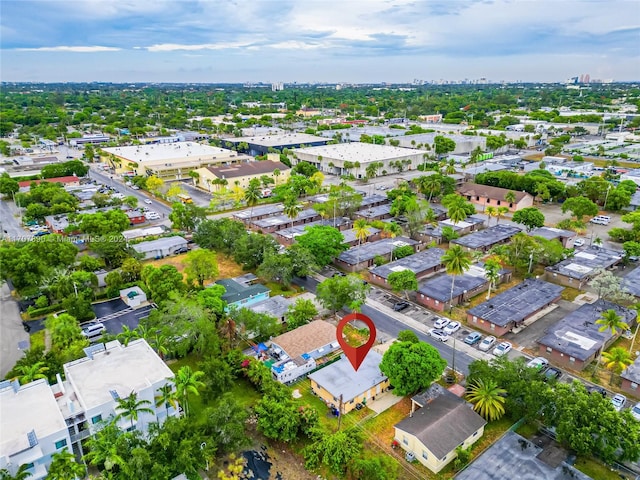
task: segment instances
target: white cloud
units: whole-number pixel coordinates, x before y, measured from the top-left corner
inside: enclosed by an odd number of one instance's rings
[[[191,45],[185,44],[159,44],[143,47],[133,47],[137,49],[145,49],[151,52],[161,52],[184,51],[214,50],[237,49],[246,46],[246,43],[237,42],[233,43],[198,44]]]
[[[87,53],[106,52],[119,51],[123,49],[115,47],[99,46],[53,46],[51,47],[23,48],[14,49],[20,51],[31,51],[54,52],[70,52]]]

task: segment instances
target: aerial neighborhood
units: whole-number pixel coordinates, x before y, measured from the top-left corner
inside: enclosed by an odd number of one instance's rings
[[[475,85],[465,84],[192,84],[54,84],[2,83],[0,134],[0,275],[2,279],[0,417],[0,478],[41,479],[380,479],[640,479],[640,134],[640,90],[636,84],[587,83]],[[349,352],[370,349],[355,367]]]

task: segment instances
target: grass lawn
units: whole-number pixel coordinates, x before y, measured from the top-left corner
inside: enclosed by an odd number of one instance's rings
[[[270,296],[282,295],[287,298],[297,295],[302,292],[301,288],[295,285],[292,285],[287,288],[283,285],[279,283],[271,282],[265,282],[265,286],[271,290]]]
[[[565,287],[561,294],[562,299],[568,301],[573,302],[577,296],[585,292],[571,287]]]
[[[193,356],[187,356],[187,357],[168,363],[169,368],[175,373],[183,366],[189,366],[194,371],[198,371],[198,363],[200,362],[200,358]],[[206,407],[202,395],[197,395],[189,394],[189,410],[190,416],[200,416]]]
[[[35,334],[30,335],[30,350],[34,350],[38,348],[44,348],[45,346],[45,330],[40,330],[40,331],[33,333]]]
[[[578,457],[574,466],[577,469],[594,479],[603,480],[620,480],[620,477],[616,471],[613,471],[605,465],[592,458]]]
[[[217,251],[216,256],[218,264],[219,274],[214,280],[237,277],[246,273],[241,266],[234,262],[233,259]],[[150,264],[156,267],[159,267],[165,265],[173,265],[183,276],[186,280],[186,275],[184,272],[185,265],[184,263],[187,253],[166,257],[161,259],[144,262],[144,264]]]

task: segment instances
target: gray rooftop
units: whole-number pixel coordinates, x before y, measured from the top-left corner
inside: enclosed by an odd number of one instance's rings
[[[452,243],[458,244],[464,247],[475,249],[490,247],[494,245],[510,238],[522,230],[518,227],[506,224],[499,224],[481,231],[475,232],[452,241]]]
[[[430,399],[410,417],[406,418],[394,426],[395,427],[417,437],[421,443],[439,459],[447,455],[479,429],[488,423],[479,415],[473,411],[472,405],[437,384],[433,384],[429,389]]]
[[[581,280],[588,277],[594,270],[602,268],[605,269],[617,264],[623,257],[623,253],[619,251],[615,251],[593,245],[578,252],[572,257],[566,259],[553,266],[546,267],[545,271]]]
[[[528,233],[531,236],[537,236],[542,237],[548,240],[575,237],[576,233],[572,231],[565,230],[549,227],[542,227],[535,229]]]
[[[442,263],[441,259],[445,251],[439,248],[431,248],[375,268],[370,273],[386,279],[391,273],[406,270],[410,270],[417,274],[424,271],[434,268]]]
[[[249,285],[245,283],[240,283],[233,279],[220,279],[215,282],[215,284],[222,285],[225,289],[225,294],[221,297],[224,301],[230,304],[270,291],[268,288],[261,284]]]
[[[512,431],[508,432],[492,445],[454,478],[458,480],[587,480],[591,480],[591,478],[564,462],[554,468],[538,458],[543,449]]]
[[[466,292],[477,288],[487,283],[484,269],[478,266],[474,265],[463,275],[459,276],[455,276],[453,292],[453,296],[451,295],[452,279],[454,276],[444,273],[430,279],[425,282],[420,284],[418,292],[443,303],[459,296]]]
[[[630,326],[638,315],[635,311],[604,300],[598,300],[592,304],[585,304],[558,322],[547,329],[547,334],[536,341],[540,344],[580,360],[585,360],[602,348],[603,344],[610,340],[612,336],[611,330],[599,331],[600,326],[595,324],[596,320],[600,318],[605,311],[612,309]]]
[[[278,215],[265,218],[258,220],[253,221],[252,224],[259,228],[267,228],[275,226],[290,224],[294,222],[304,220],[310,218],[318,217],[320,215],[313,209],[307,209],[300,211],[296,217],[292,219],[286,215]]]
[[[467,311],[467,313],[481,318],[499,326],[505,326],[512,322],[520,322],[561,296],[564,287],[536,279],[526,279],[525,281],[514,287]]]
[[[177,236],[170,237],[162,238],[156,240],[148,241],[133,245],[134,250],[141,253],[151,252],[157,250],[163,250],[169,248],[183,246],[187,246],[188,242],[183,237]]]
[[[390,214],[391,204],[384,204],[359,210],[357,213],[357,215],[364,218],[373,219],[389,214]]]
[[[308,154],[323,157],[323,161],[347,161],[357,159],[362,165],[375,161],[386,161],[411,157],[420,157],[427,152],[423,150],[405,148],[357,142],[343,143],[299,149],[295,149],[296,153]]]
[[[287,228],[277,231],[276,235],[286,238],[290,238],[299,236],[305,234],[307,229],[314,226],[329,226],[337,228],[344,225],[349,224],[352,222],[348,217],[337,217],[334,219],[325,219],[316,221]]]
[[[358,240],[355,228],[350,228],[352,229],[343,230],[342,233],[344,237],[344,243],[348,243],[353,242]],[[369,232],[368,237],[376,234],[380,232],[380,230],[376,228],[369,226],[367,228]]]
[[[284,208],[282,204],[277,204],[273,205],[266,205],[252,208],[240,211],[233,214],[233,217],[242,220],[249,220],[249,219],[264,215],[274,215],[282,212]]]
[[[622,281],[622,286],[631,294],[637,297],[640,297],[640,267],[637,267],[625,276]]]
[[[339,255],[338,259],[351,265],[355,265],[360,262],[371,260],[379,255],[383,256],[391,253],[396,248],[408,245],[416,245],[418,242],[409,238],[400,236],[401,237],[387,238],[377,241],[363,244],[359,246],[355,246],[344,252]]]
[[[353,399],[360,400],[358,397],[363,393],[386,380],[388,378],[379,370],[379,365],[382,360],[382,355],[371,349],[356,372],[349,361],[345,356],[336,362],[309,375],[309,378],[314,381],[321,387],[328,391],[334,398],[339,399],[341,394],[343,397],[343,402],[348,403]]]
[[[361,192],[357,192],[363,195],[362,201],[359,209],[364,209],[371,205],[376,203],[383,202],[390,203],[388,198],[386,195],[374,194],[367,196]]]
[[[258,135],[250,137],[243,137],[224,139],[225,142],[229,142],[237,144],[243,142],[249,144],[258,145],[266,147],[274,147],[295,145],[308,144],[320,142],[325,143],[329,141],[327,138],[317,136],[303,133],[283,133],[285,134]]]
[[[264,313],[279,319],[285,316],[289,306],[292,302],[281,295],[277,295],[263,301],[251,305],[246,308],[256,313]]]
[[[448,219],[439,221],[437,226],[429,225],[425,225],[420,231],[421,234],[436,237],[442,237],[442,228],[449,227],[455,231],[459,231],[466,228],[470,228],[475,225],[484,224],[486,219],[476,215],[467,217],[464,221],[462,221],[455,223]]]
[[[640,384],[640,357],[637,357],[634,363],[626,368],[621,375],[622,378],[638,384]]]

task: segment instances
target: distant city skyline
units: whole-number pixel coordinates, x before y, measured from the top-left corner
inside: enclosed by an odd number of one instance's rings
[[[2,0],[1,32],[1,81],[66,82],[145,82],[242,83],[247,82],[410,83],[417,79],[427,81],[476,79],[485,78],[490,81],[558,82],[588,74],[591,80],[640,81],[640,2],[633,0],[582,1],[472,0],[290,0],[176,1],[120,0],[44,1]]]

